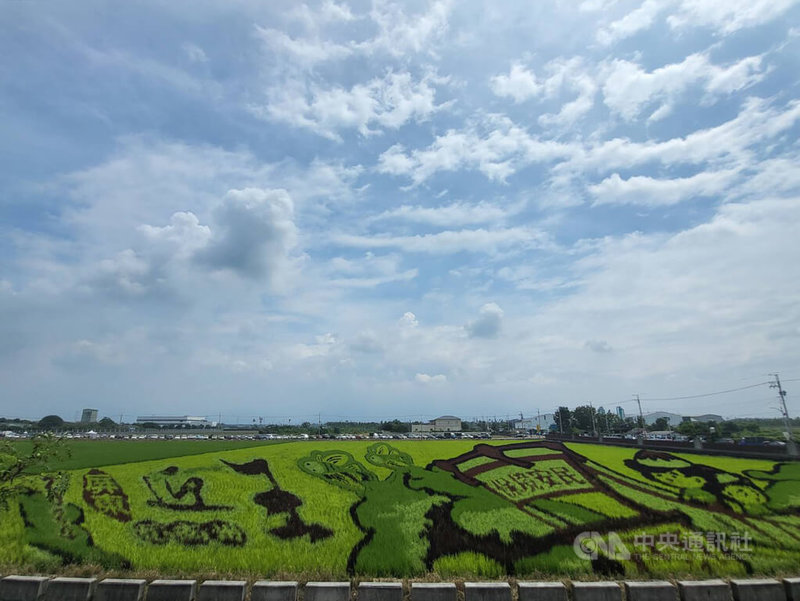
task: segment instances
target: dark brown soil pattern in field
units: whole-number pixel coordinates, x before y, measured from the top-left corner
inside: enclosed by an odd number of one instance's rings
[[[286,523],[282,526],[268,530],[269,533],[285,540],[300,538],[308,534],[312,543],[323,540],[333,535],[333,531],[319,524],[306,524],[299,515],[297,510],[304,502],[295,495],[282,489],[274,477],[266,460],[262,459],[255,459],[245,464],[236,464],[222,460],[223,463],[238,473],[249,475],[263,475],[272,486],[270,490],[258,493],[254,496],[253,501],[267,510],[267,515],[274,515],[284,513],[288,514]]]
[[[115,479],[107,473],[98,469],[92,469],[83,475],[83,498],[88,506],[119,522],[125,523],[131,521],[129,499]]]

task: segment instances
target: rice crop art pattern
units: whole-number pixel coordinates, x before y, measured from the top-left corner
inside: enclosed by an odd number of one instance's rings
[[[97,564],[111,568],[236,571],[403,577],[433,572],[445,577],[463,575],[495,576],[543,573],[571,575],[582,573],[633,576],[770,574],[794,569],[800,559],[800,463],[730,458],[601,446],[537,441],[502,443],[392,441],[339,443],[329,442],[292,443],[80,470],[28,479],[26,492],[0,511],[0,547],[7,563],[39,567],[60,564]],[[624,556],[602,550],[589,560],[574,553],[574,540],[588,532],[604,538],[611,532],[632,553]],[[746,552],[730,553],[719,537],[746,539]],[[688,539],[692,548],[680,547]]]

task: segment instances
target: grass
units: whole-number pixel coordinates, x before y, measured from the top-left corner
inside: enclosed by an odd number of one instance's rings
[[[52,461],[48,467],[54,471],[83,469],[176,457],[180,457],[283,443],[284,441],[246,441],[222,440],[65,440],[64,444],[69,453],[69,457]],[[28,440],[13,443],[21,446],[24,453],[33,445]]]
[[[472,441],[319,441],[276,444],[200,441],[75,441],[64,487],[30,479],[31,491],[0,512],[0,565],[32,570],[118,569],[130,565],[130,572],[166,575],[216,574],[230,577],[255,574],[262,578],[418,577],[422,576],[495,578],[510,574],[572,576],[594,574],[592,564],[573,553],[572,542],[577,531],[617,532],[631,545],[637,532],[668,533],[752,531],[753,553],[741,562],[707,549],[695,556],[682,557],[647,550],[638,561],[622,561],[619,568],[628,576],[775,574],[800,561],[800,517],[797,512],[800,477],[794,464],[778,465],[769,461],[675,454],[667,457],[636,455],[639,450],[578,444],[572,460],[549,458],[562,451],[541,446],[492,451]],[[463,470],[497,461],[499,465],[470,479]],[[537,458],[531,466],[517,464],[526,457]]]
[[[611,518],[628,518],[636,515],[635,511],[616,500],[606,495],[599,493],[579,493],[571,495],[565,495],[559,498],[559,501],[580,506],[601,514]]]

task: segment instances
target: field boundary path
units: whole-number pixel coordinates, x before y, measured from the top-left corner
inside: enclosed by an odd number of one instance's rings
[[[292,581],[258,581],[251,584],[245,581],[205,580],[202,584],[195,580],[155,580],[148,582],[142,579],[105,579],[10,575],[0,580],[0,601],[301,601],[718,601],[800,601],[800,578],[711,580],[570,582],[550,581],[493,582],[437,583],[400,581],[350,582],[309,582],[302,585]]]

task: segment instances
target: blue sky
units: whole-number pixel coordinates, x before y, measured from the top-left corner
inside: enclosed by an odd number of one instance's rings
[[[223,414],[227,420],[410,416],[527,414],[590,401],[609,407],[640,393],[648,410],[775,416],[773,393],[765,387],[698,401],[651,401],[755,384],[779,370],[788,381],[800,376],[800,201],[800,80],[800,3],[793,0],[586,0],[582,2],[273,2],[229,1],[108,3],[0,2],[0,348],[1,414],[36,417],[53,411],[71,419],[82,406],[97,406],[103,415],[158,413]]]

